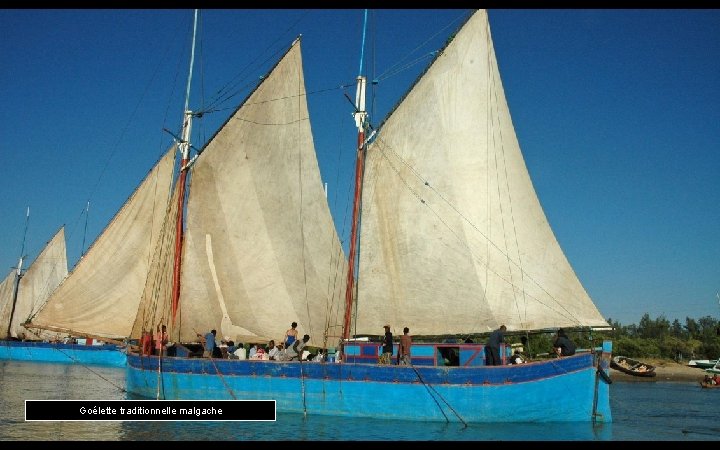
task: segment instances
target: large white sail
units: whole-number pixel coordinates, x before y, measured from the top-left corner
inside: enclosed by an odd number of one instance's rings
[[[445,334],[485,332],[504,324],[512,331],[565,326],[608,326],[569,265],[548,223],[527,172],[503,90],[485,11],[475,12],[382,125],[373,144],[369,145],[363,186],[357,309],[357,333],[380,334],[384,323],[410,327],[413,334]]]
[[[37,327],[82,335],[92,335],[111,338],[123,338],[129,336],[135,319],[147,276],[149,265],[160,234],[173,177],[174,147],[169,149],[153,168],[69,275],[51,296],[46,305],[31,322]]]
[[[196,332],[205,333],[212,328],[218,329],[218,337],[227,336],[236,341],[281,339],[292,321],[298,322],[300,332],[311,334],[311,343],[322,345],[327,334],[334,344],[342,331],[334,325],[342,321],[346,263],[328,207],[315,153],[306,99],[299,38],[256,89],[209,142],[192,167],[182,265],[179,330],[171,330],[171,335],[182,341],[197,340]]]

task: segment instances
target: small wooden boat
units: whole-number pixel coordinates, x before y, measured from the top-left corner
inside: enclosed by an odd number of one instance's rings
[[[633,359],[623,356],[616,356],[611,359],[610,367],[633,376],[646,377],[656,377],[655,366]]]
[[[704,388],[720,388],[720,383],[717,378],[715,378],[715,382],[713,384],[713,378],[708,375],[704,379],[699,381],[701,387]]]

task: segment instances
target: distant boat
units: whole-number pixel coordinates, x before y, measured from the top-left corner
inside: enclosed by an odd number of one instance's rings
[[[641,377],[656,377],[655,366],[630,358],[623,356],[613,356],[610,367],[614,369],[630,375]]]
[[[704,388],[720,388],[720,381],[716,375],[712,375],[714,376],[706,375],[704,379],[699,381],[701,387]]]
[[[720,359],[716,360],[710,360],[704,359],[706,360],[690,360],[687,365],[691,367],[697,367],[695,368],[705,369],[714,368],[720,361]]]
[[[482,344],[417,343],[412,346],[412,365],[378,364],[378,342],[356,342],[353,337],[382,334],[383,325],[410,326],[416,336],[488,333],[505,323],[509,332],[534,332],[562,327],[588,329],[609,327],[570,266],[553,233],[534,190],[514,130],[500,77],[486,11],[477,11],[469,17],[377,130],[371,130],[365,114],[365,77],[358,76],[355,116],[358,129],[354,207],[349,258],[345,260],[322,186],[309,120],[299,38],[194,158],[189,156],[189,121],[203,114],[186,109],[181,141],[182,161],[169,208],[165,239],[148,271],[147,286],[131,338],[136,339],[160,318],[168,318],[171,341],[197,345],[197,333],[215,329],[220,336],[247,343],[280,338],[293,320],[310,333],[310,346],[344,345],[342,363],[213,359],[188,357],[187,347],[177,344],[175,356],[159,357],[128,351],[127,391],[139,396],[161,399],[275,399],[277,412],[432,421],[489,422],[611,422],[608,375],[612,342],[566,357],[514,365],[486,366]],[[458,351],[457,365],[447,367],[438,355],[446,346]]]
[[[92,345],[92,339],[69,342],[68,334],[43,330],[34,330],[27,327],[28,320],[43,307],[51,294],[68,274],[64,228],[62,226],[27,269],[23,271],[24,254],[19,260],[18,267],[12,270],[0,285],[0,324],[6,337],[0,340],[0,360],[67,363],[120,366],[124,366],[126,357],[115,345],[105,346]]]

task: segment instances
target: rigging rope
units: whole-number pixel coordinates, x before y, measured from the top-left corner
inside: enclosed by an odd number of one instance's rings
[[[388,153],[392,154],[401,164],[408,168],[412,175],[421,181],[423,186],[429,189],[460,218],[470,226],[503,256],[510,256],[496,244],[453,204],[438,191],[413,167],[386,143],[379,134],[375,141],[378,152],[388,163],[391,169],[408,190],[422,205],[427,207],[450,232],[467,248],[479,262],[484,263],[475,254],[469,243],[462,239],[459,233],[452,229],[448,223],[438,211],[434,210],[418,191],[412,187],[409,181],[402,176],[401,171],[391,160]],[[535,279],[525,272],[524,275],[553,301],[565,311],[555,311],[563,317],[577,321],[571,313]],[[501,280],[518,289],[523,290],[521,286],[516,285],[513,281],[507,279],[499,273],[485,266]],[[553,306],[526,292],[525,295],[551,310],[556,310]],[[522,271],[522,267],[509,258],[509,262]]]
[[[464,425],[464,427],[467,427],[467,423],[463,419],[455,410],[433,386],[426,383],[422,378],[415,366],[411,364],[410,366],[416,374],[419,380],[428,391],[446,420],[446,422],[450,422],[447,416],[438,402],[434,395],[432,395],[431,391],[435,393],[455,415]]]

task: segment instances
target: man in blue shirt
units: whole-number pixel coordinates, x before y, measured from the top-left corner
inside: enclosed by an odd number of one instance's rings
[[[204,337],[204,350],[203,357],[212,358],[215,346],[215,342],[216,330],[214,329],[207,333]],[[198,337],[203,337],[198,333],[196,333]]]

